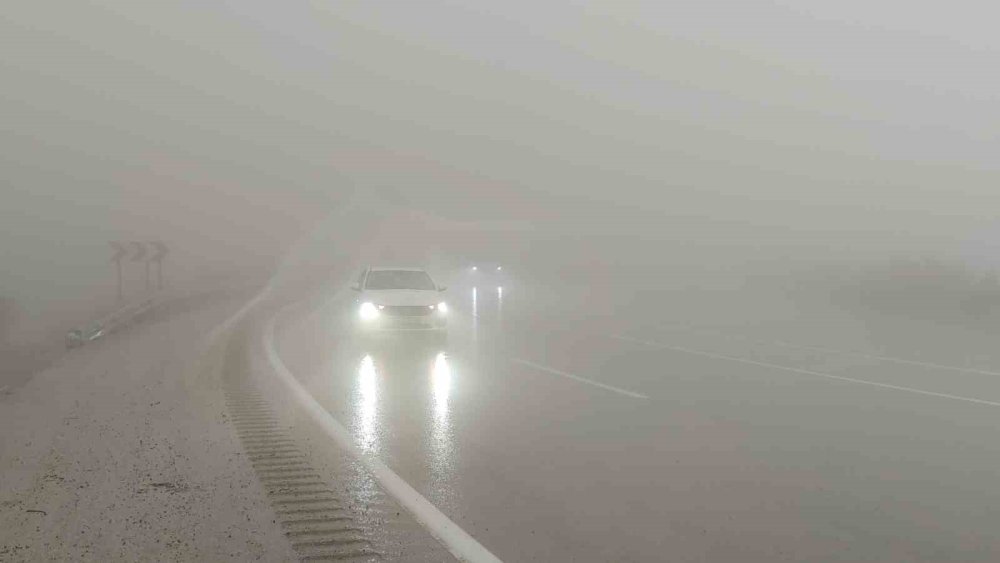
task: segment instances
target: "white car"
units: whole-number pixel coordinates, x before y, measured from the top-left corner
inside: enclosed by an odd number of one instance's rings
[[[352,289],[360,294],[357,299],[355,312],[359,328],[365,333],[388,331],[434,331],[443,335],[447,329],[448,306],[441,296],[446,288],[437,284],[425,270],[417,268],[391,267],[370,267],[363,270]]]

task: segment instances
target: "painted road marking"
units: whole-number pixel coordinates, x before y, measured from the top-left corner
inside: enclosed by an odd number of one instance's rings
[[[642,399],[648,399],[648,396],[627,390],[605,384],[568,373],[563,371],[538,364],[527,360],[514,358],[512,362],[534,368],[538,370],[568,378],[576,381],[605,389],[614,392],[635,398]]]
[[[895,390],[917,394],[991,406],[1000,407],[1000,402],[935,392],[912,388],[835,375],[809,370],[730,356],[643,340],[621,335],[612,335],[611,338],[622,341],[634,343],[661,349],[674,351],[716,359],[724,360],[800,374]]]
[[[789,343],[782,341],[774,341],[774,344],[786,347],[825,352],[890,362],[924,367],[949,370],[982,375],[1000,376],[999,372],[941,364],[870,354],[858,352],[846,351],[822,347]]]
[[[701,328],[688,325],[666,325],[682,329],[689,332],[702,333],[763,345],[774,345],[788,348],[822,352],[860,358],[938,369],[944,369],[959,372],[1000,377],[1000,372],[915,360],[847,350],[842,350],[819,346],[793,343],[781,340],[765,341],[755,340],[741,335],[733,334],[718,330]]]
[[[362,462],[385,490],[412,513],[417,520],[457,558],[461,561],[476,562],[500,562],[498,558],[462,529],[375,456],[364,453],[358,447],[349,431],[313,398],[284,364],[276,350],[274,337],[275,317],[272,317],[265,326],[263,343],[267,359],[276,373],[290,389],[303,408],[337,444]]]

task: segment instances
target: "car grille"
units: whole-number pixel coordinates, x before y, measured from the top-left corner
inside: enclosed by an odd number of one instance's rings
[[[426,316],[431,314],[435,311],[427,306],[386,306],[380,311],[388,316],[401,317],[409,317]]]

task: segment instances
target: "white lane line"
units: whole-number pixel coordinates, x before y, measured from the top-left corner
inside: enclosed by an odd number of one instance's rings
[[[819,346],[793,343],[780,340],[768,341],[754,340],[741,335],[732,334],[717,330],[700,328],[686,325],[666,325],[677,327],[689,332],[704,333],[736,340],[765,345],[775,345],[788,348],[823,352],[851,357],[857,357],[861,358],[929,368],[943,369],[972,374],[995,376],[1000,377],[1000,372],[935,363],[847,350],[842,350]]]
[[[412,513],[414,517],[460,561],[477,562],[497,562],[501,561],[456,524],[381,461],[377,458],[361,451],[357,446],[348,430],[329,414],[298,381],[285,365],[276,350],[274,336],[275,317],[271,317],[264,330],[263,343],[267,359],[276,373],[289,388],[304,409],[337,444],[362,462],[385,490]]]
[[[511,361],[515,363],[531,367],[538,370],[568,378],[576,381],[605,389],[614,392],[635,398],[642,399],[648,399],[648,396],[612,386],[578,376],[559,370],[538,364],[527,360],[514,358]]]
[[[1000,377],[1000,372],[940,364],[900,358],[863,353],[859,352],[845,351],[822,347],[789,343],[782,341],[776,341],[773,343],[780,346],[838,354],[876,360],[916,366],[949,370],[974,374],[996,376]]]
[[[881,383],[835,375],[814,371],[719,354],[647,341],[622,335],[611,335],[612,339],[639,344],[659,349],[669,350],[716,359],[736,362],[800,374],[901,391],[917,394],[991,406],[1000,407],[1000,402],[991,401],[969,397],[961,396]]]

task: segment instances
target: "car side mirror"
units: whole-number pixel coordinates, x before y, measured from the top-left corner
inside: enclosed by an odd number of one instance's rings
[[[438,290],[439,292],[443,292],[447,290],[447,286],[438,286]]]
[[[359,284],[353,284],[350,288],[354,291],[360,292],[361,290],[361,288]]]

